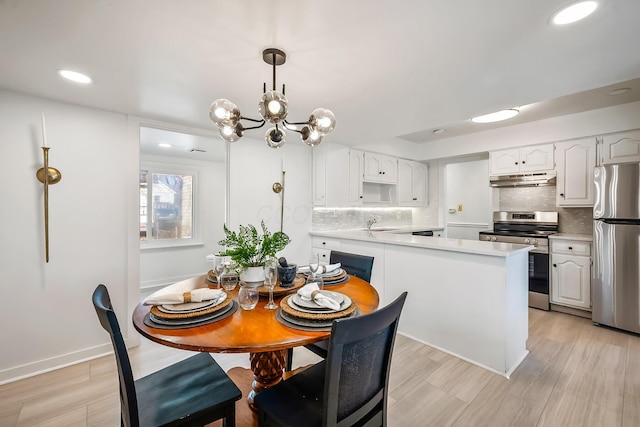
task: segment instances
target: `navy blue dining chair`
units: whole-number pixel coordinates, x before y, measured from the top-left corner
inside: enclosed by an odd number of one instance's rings
[[[153,426],[203,426],[221,418],[225,427],[235,427],[235,402],[241,398],[241,392],[222,369],[208,353],[200,353],[137,380],[134,379],[125,343],[106,287],[101,284],[94,290],[92,301],[101,325],[110,335],[114,350],[118,369],[121,409],[121,426],[128,427]]]

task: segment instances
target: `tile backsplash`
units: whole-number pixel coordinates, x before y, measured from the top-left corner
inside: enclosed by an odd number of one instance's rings
[[[438,210],[427,207],[414,208],[408,207],[354,207],[352,208],[314,208],[312,215],[312,227],[313,231],[335,230],[354,229],[365,228],[368,220],[374,218],[377,220],[373,227],[393,227],[418,225],[437,226],[438,222]]]
[[[519,210],[528,211],[557,211],[559,219],[559,232],[564,233],[592,234],[592,208],[564,208],[556,206],[556,186],[542,186],[540,187],[526,187],[500,188],[499,197],[499,210],[506,211],[515,211]]]

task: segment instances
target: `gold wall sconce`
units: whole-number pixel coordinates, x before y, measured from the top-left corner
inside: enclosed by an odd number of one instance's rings
[[[60,182],[62,177],[61,172],[57,169],[49,166],[48,157],[50,147],[47,147],[46,138],[46,131],[44,114],[42,114],[43,147],[42,145],[44,166],[36,171],[36,178],[44,185],[44,214],[45,236],[45,257],[47,264],[49,261],[49,241],[48,194],[48,186]]]
[[[280,231],[283,232],[283,226],[284,204],[284,192],[285,176],[286,172],[283,166],[282,175],[282,181],[280,182],[276,182],[272,185],[272,189],[274,193],[279,194],[281,193],[281,206]]]

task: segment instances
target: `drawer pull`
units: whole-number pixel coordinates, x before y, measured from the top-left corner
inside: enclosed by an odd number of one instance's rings
[[[573,250],[573,248],[574,247],[570,246],[569,245],[568,250]]]

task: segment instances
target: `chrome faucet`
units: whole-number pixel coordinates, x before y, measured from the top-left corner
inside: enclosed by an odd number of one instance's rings
[[[369,229],[370,230],[373,225],[373,224],[377,222],[375,218],[372,218],[367,221],[367,229]]]

